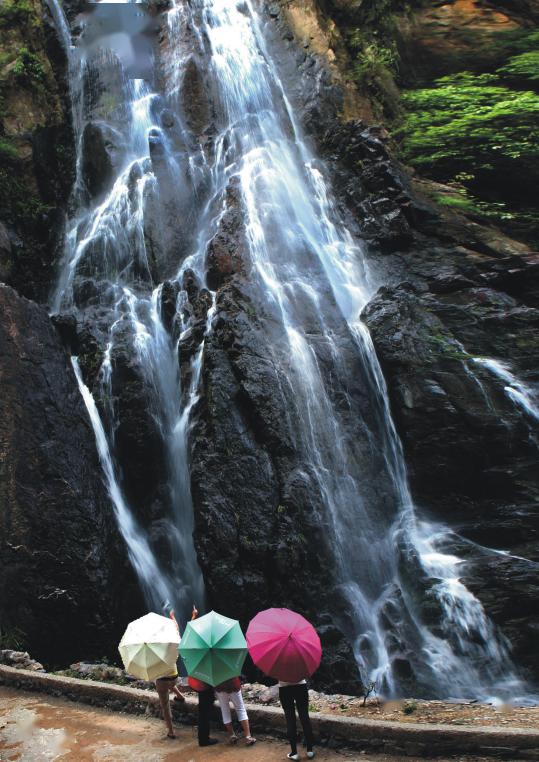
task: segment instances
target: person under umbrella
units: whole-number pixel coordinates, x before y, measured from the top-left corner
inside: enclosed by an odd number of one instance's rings
[[[214,611],[210,611],[199,619],[188,623],[179,646],[179,650],[184,662],[190,679],[194,678],[206,686],[206,691],[199,690],[199,745],[209,745],[209,715],[214,697],[213,688],[239,675],[247,653],[247,644],[238,621],[224,616]],[[198,612],[194,608],[192,620],[196,618]]]
[[[309,699],[306,678],[297,683],[278,681],[279,693],[279,699],[285,715],[287,730],[287,736],[292,750],[286,755],[289,760],[300,760],[297,751],[297,738],[296,709],[303,729],[305,746],[307,751],[307,756],[310,760],[315,757],[313,732],[309,714]]]
[[[185,702],[185,698],[177,686],[179,681],[179,677],[176,664],[173,669],[171,669],[169,674],[164,675],[155,679],[155,685],[159,698],[162,713],[167,729],[167,738],[176,738],[172,723],[172,717],[170,703],[170,693],[174,693],[174,699],[181,702]],[[174,622],[177,631],[180,636],[180,630],[172,609],[169,614],[170,619]]]
[[[210,737],[210,718],[215,696],[213,687],[195,678],[189,677],[188,680],[189,685],[197,692],[198,698],[198,720],[197,724],[198,734],[198,742],[199,746],[204,747],[214,745],[218,743],[218,739]],[[194,621],[198,616],[198,611],[194,604],[190,621]]]
[[[170,709],[169,694],[172,690],[180,700],[185,699],[176,686],[178,679],[177,667],[178,647],[180,640],[179,630],[175,620],[151,612],[129,624],[119,645],[119,650],[126,672],[134,676],[147,681],[154,680],[159,697],[164,720],[167,728],[167,735],[170,739],[175,737]]]
[[[299,760],[297,744],[296,708],[304,731],[304,740],[309,760],[315,757],[313,733],[308,710],[309,703],[307,686],[305,678],[311,676],[318,667],[321,659],[321,647],[320,640],[313,626],[302,616],[288,609],[271,608],[257,614],[250,623],[246,635],[249,652],[255,664],[270,677],[275,677],[279,682],[279,697],[285,716],[287,727],[287,734],[291,749],[287,756],[290,760]]]
[[[198,736],[198,744],[202,747],[210,746],[218,743],[218,739],[210,737],[210,726],[211,712],[214,702],[215,696],[213,687],[193,677],[188,677],[188,685],[198,693],[198,718],[197,722]]]
[[[238,738],[234,732],[230,707],[230,701],[233,705],[239,722],[243,729],[246,745],[250,746],[256,744],[256,739],[251,736],[250,727],[247,712],[244,705],[241,686],[241,680],[238,676],[219,684],[215,689],[220,706],[224,726],[227,731],[229,738],[229,743],[233,744],[237,742]]]

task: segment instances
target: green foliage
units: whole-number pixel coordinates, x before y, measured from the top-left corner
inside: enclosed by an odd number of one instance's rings
[[[11,168],[3,167],[0,161],[0,217],[20,220],[20,224],[34,226],[40,215],[46,213],[49,209],[38,197],[30,192],[26,183],[17,177]]]
[[[492,163],[501,158],[508,160],[539,161],[539,96],[533,92],[512,90],[500,83],[496,76],[488,74],[475,75],[465,72],[436,80],[433,87],[410,91],[402,95],[408,113],[401,131],[403,155],[408,162],[416,166],[427,166],[442,172],[447,164],[465,171],[472,164],[483,169],[491,169]]]
[[[468,191],[465,187],[461,185],[453,186],[454,193],[442,194],[434,194],[434,200],[441,205],[481,217],[491,218],[495,221],[504,221],[513,220],[519,217],[531,224],[535,224],[539,221],[538,216],[524,212],[517,214],[509,210],[504,202],[486,201],[473,196]]]
[[[439,194],[435,196],[435,200],[440,204],[444,206],[459,209],[463,211],[475,212],[476,208],[474,202],[464,194],[460,195]]]
[[[531,81],[539,81],[539,50],[524,52],[510,58],[506,64],[498,69],[498,74],[511,79],[517,79]]]
[[[16,61],[13,70],[14,76],[22,83],[36,87],[41,87],[45,81],[46,77],[45,71],[39,56],[32,52],[27,47],[21,47],[18,51]]]
[[[0,139],[0,160],[4,160],[11,161],[18,159],[19,157],[17,149],[6,139]]]
[[[363,88],[367,88],[377,84],[377,80],[384,76],[388,72],[396,70],[398,63],[398,55],[395,43],[384,44],[374,38],[369,39],[360,32],[356,30],[351,38],[352,48],[356,51],[355,62],[353,66],[353,76],[359,86]]]
[[[504,49],[507,56],[511,56],[519,53],[532,52],[539,47],[539,30],[531,32],[521,29],[497,35],[498,38],[503,41]]]
[[[28,0],[3,0],[0,6],[0,27],[8,27],[13,24],[18,24],[27,22],[32,19],[34,11]]]
[[[451,186],[452,192],[437,194],[435,199],[444,206],[483,217],[508,226],[513,234],[529,236],[534,243],[533,228],[537,221],[537,214],[534,208],[535,189],[539,181],[539,94],[536,89],[539,78],[539,31],[518,30],[496,35],[496,44],[502,56],[497,60],[505,61],[495,72],[481,73],[462,72],[437,79],[428,86],[403,91],[402,100],[405,112],[395,132],[403,160],[419,169],[424,174]]]

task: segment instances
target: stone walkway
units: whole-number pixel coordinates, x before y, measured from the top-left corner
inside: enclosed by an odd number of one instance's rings
[[[48,762],[58,759],[75,762],[101,762],[106,760],[128,762],[221,762],[274,762],[285,760],[288,749],[284,743],[262,737],[254,748],[240,746],[234,747],[227,746],[223,733],[213,733],[220,741],[219,745],[206,749],[199,749],[196,740],[196,728],[177,726],[178,739],[172,740],[166,738],[163,723],[156,719],[109,712],[45,695],[0,687],[0,761],[5,762],[16,760],[23,762]],[[322,762],[404,762],[403,758],[346,751],[318,750],[316,759]],[[481,757],[455,757],[453,762],[480,762]],[[414,762],[414,758],[406,757],[406,762]],[[301,748],[301,759],[307,759]]]

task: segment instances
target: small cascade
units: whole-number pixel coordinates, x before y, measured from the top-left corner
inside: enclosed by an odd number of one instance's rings
[[[80,392],[86,406],[94,432],[97,450],[104,474],[110,498],[114,507],[117,522],[126,543],[130,560],[139,578],[145,595],[150,604],[157,608],[161,606],[163,601],[172,600],[172,593],[165,576],[159,567],[142,531],[134,519],[126,503],[119,486],[107,439],[95,401],[89,389],[84,383],[77,357],[73,356],[71,362],[77,381]]]
[[[531,422],[535,424],[539,423],[539,395],[515,376],[507,364],[493,358],[474,357],[472,362],[486,369],[504,383],[504,391],[507,396],[513,403]]]

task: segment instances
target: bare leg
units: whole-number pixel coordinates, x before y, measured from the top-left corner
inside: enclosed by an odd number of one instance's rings
[[[244,720],[241,720],[240,723],[242,727],[247,744],[250,745],[254,744],[257,741],[251,736],[249,723],[248,719]]]
[[[180,691],[177,686],[174,686],[172,690],[172,691],[177,699],[181,702],[185,701],[185,697]]]
[[[230,723],[224,723],[224,726],[226,730],[228,735],[228,739],[230,743],[234,743],[237,739],[236,735],[235,735],[232,722],[228,722]]]
[[[167,733],[169,737],[175,737],[172,721],[169,697],[168,693],[160,693],[159,696],[160,703],[163,716],[167,729]]]

